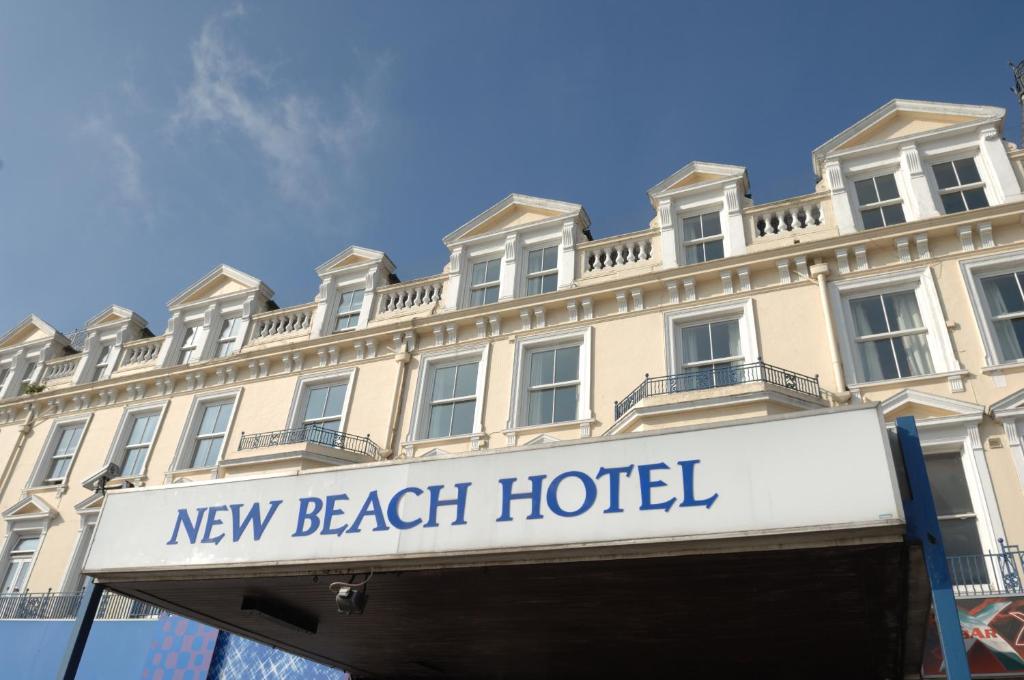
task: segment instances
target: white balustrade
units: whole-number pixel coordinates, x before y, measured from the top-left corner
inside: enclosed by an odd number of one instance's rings
[[[811,196],[782,203],[756,207],[747,211],[748,231],[752,243],[765,239],[781,237],[823,225],[826,221],[825,210],[825,201],[819,196]]]
[[[78,354],[59,358],[47,363],[42,380],[46,382],[57,380],[71,376],[74,372],[80,360],[82,355]]]
[[[136,366],[145,364],[154,361],[158,356],[164,340],[163,336],[156,337],[133,341],[125,344],[122,350],[120,365],[123,367]]]
[[[431,279],[422,279],[380,289],[379,294],[378,313],[381,314],[416,308],[441,302],[444,282],[444,277],[435,277]]]
[[[251,337],[254,342],[276,339],[280,336],[289,335],[301,332],[308,332],[315,308],[315,304],[308,304],[300,306],[292,307],[254,315],[252,319],[253,329]]]
[[[650,235],[628,235],[624,237],[619,237],[614,240],[608,239],[590,244],[584,251],[582,271],[585,273],[614,268],[622,267],[651,260],[652,254],[652,240]]]

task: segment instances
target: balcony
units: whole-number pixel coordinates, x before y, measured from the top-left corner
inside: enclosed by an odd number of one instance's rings
[[[43,593],[11,593],[0,595],[0,620],[68,620],[76,617],[82,596],[82,591],[68,592],[59,592],[47,591]],[[103,591],[95,618],[99,620],[132,620],[157,618],[161,612],[159,608],[112,591]]]
[[[238,448],[239,453],[259,449],[275,449],[293,451],[297,448],[304,452],[335,460],[329,461],[336,464],[338,458],[348,462],[369,462],[383,460],[380,447],[367,436],[354,435],[314,425],[308,425],[303,427],[260,433],[242,434]],[[241,459],[225,460],[221,465],[241,464]]]
[[[644,381],[620,401],[615,402],[613,423],[603,434],[608,435],[652,430],[743,418],[776,416],[828,406],[827,392],[820,387],[817,376],[811,377],[759,361],[740,365],[709,367],[661,377],[645,376]]]
[[[1024,595],[1024,552],[1017,546],[1003,544],[1000,539],[1002,550],[998,553],[972,555],[950,556],[947,560],[951,579],[958,597],[986,597],[998,595]]]

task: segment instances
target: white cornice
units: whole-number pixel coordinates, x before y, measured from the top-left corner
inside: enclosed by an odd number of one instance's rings
[[[260,292],[268,299],[273,297],[274,292],[259,279],[225,264],[221,264],[174,297],[167,305],[170,310],[195,304],[186,302],[189,297],[210,283],[219,276],[224,276],[238,282],[244,286],[246,293]],[[219,296],[226,297],[240,295],[244,291],[240,291],[229,296]]]
[[[684,193],[705,190],[719,184],[742,180],[745,192],[749,187],[746,168],[741,166],[700,161],[691,161],[649,189],[647,194],[652,205],[656,205],[657,199],[669,194]],[[669,192],[670,187],[690,175],[697,172],[708,174],[717,175],[718,177],[674,190]]]
[[[368,266],[382,265],[392,274],[395,270],[395,265],[384,252],[359,246],[352,245],[320,265],[315,270],[316,274],[321,278],[334,271],[353,269],[362,269]],[[344,267],[337,266],[352,255],[363,259],[366,261]]]
[[[118,305],[111,305],[87,321],[85,328],[91,329],[99,325],[106,326],[124,323],[132,323],[142,328],[148,327],[148,322],[138,314],[132,310]],[[98,322],[110,314],[114,314],[122,318],[116,321],[109,321],[102,324]]]
[[[460,241],[464,235],[513,205],[544,210],[554,211],[560,214],[541,221],[546,222],[553,219],[563,220],[568,218],[579,219],[581,229],[587,229],[590,224],[590,219],[582,205],[532,196],[512,193],[507,196],[444,237],[443,244],[450,246]]]
[[[883,414],[887,414],[898,408],[907,404],[914,404],[951,412],[955,416],[975,416],[980,418],[984,412],[984,407],[980,405],[911,389],[905,389],[880,403]]]
[[[10,340],[24,329],[31,326],[36,328],[42,331],[48,335],[47,339],[36,341],[32,344],[47,342],[55,340],[62,341],[65,345],[69,343],[68,339],[61,333],[52,326],[34,314],[31,314],[0,338],[0,348],[3,348]]]

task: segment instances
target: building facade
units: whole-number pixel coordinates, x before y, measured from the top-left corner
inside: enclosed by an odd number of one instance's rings
[[[816,148],[811,159],[818,180],[809,194],[767,204],[752,201],[750,179],[742,166],[692,161],[648,190],[653,217],[646,227],[623,235],[600,236],[582,205],[513,193],[443,238],[451,257],[439,274],[401,283],[387,254],[353,245],[315,269],[321,283],[310,303],[278,309],[265,282],[222,264],[170,301],[162,334],[131,310],[113,305],[93,317],[73,339],[33,315],[0,339],[0,498],[5,530],[0,556],[3,592],[77,591],[104,490],[276,475],[376,461],[444,457],[798,413],[875,403],[889,422],[904,414],[917,417],[948,553],[953,557],[1001,554],[1024,541],[1024,281],[1024,153],[1002,138],[1005,111],[994,107],[893,100]]]

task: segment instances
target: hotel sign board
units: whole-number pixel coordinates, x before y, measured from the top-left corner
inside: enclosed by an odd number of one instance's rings
[[[510,553],[533,549],[553,549],[726,538],[902,524],[902,508],[884,426],[875,408],[853,408],[713,427],[593,439],[513,450],[345,467],[274,477],[233,479],[111,492],[106,499],[84,571],[89,574],[166,570],[377,561],[443,555]]]

